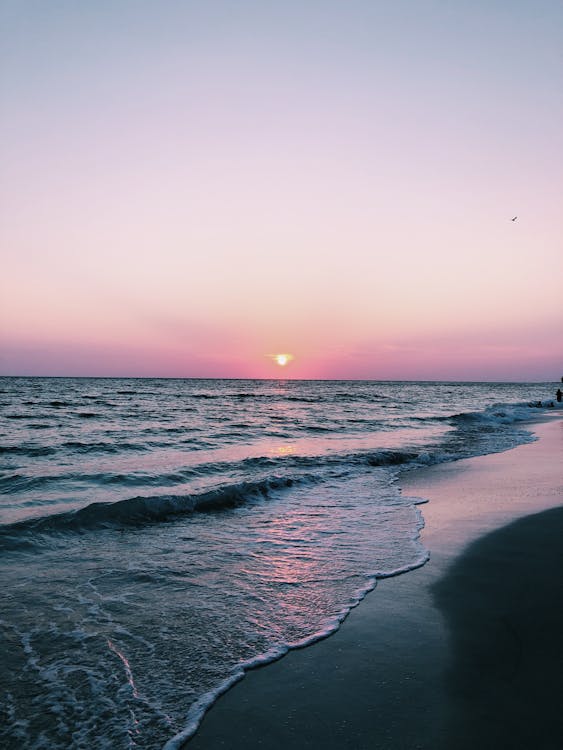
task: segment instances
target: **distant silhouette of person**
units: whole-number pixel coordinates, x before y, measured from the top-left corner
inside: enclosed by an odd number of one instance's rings
[[[556,399],[559,403],[560,402],[562,401],[562,397],[563,395],[561,389],[558,389],[556,393]]]

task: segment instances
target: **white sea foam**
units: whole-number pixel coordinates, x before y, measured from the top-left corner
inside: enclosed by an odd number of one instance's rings
[[[319,629],[310,635],[292,643],[282,644],[272,648],[267,652],[240,663],[231,675],[214,689],[207,692],[190,707],[184,728],[164,744],[163,750],[178,750],[196,733],[206,713],[218,699],[222,695],[243,678],[248,671],[266,665],[283,657],[290,651],[310,646],[332,635],[337,631],[353,609],[359,605],[368,594],[375,589],[378,579],[389,578],[404,574],[423,566],[430,558],[430,551],[422,550],[418,559],[408,564],[386,571],[374,571],[370,577],[366,577],[365,585],[355,591],[350,601],[340,611],[337,615],[324,621]],[[419,542],[420,532],[424,527],[424,518],[417,508],[417,521],[416,529],[411,538],[415,542]],[[422,504],[428,502],[426,498],[410,497],[407,499],[414,504]]]

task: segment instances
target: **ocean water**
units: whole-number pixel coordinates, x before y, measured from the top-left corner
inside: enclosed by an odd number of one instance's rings
[[[24,378],[0,378],[0,586],[0,746],[4,748],[113,748],[177,748],[194,732],[206,708],[249,668],[332,633],[380,578],[408,571],[429,559],[419,539],[423,498],[404,497],[399,486],[401,470],[507,449],[532,439],[525,423],[540,413],[528,403],[553,398],[553,384],[519,384]]]

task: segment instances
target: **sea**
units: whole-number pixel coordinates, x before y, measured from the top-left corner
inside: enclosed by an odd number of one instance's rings
[[[426,563],[430,554],[420,541],[425,498],[407,496],[401,492],[401,473],[424,466],[505,450],[533,439],[529,424],[548,407],[557,386],[547,383],[497,383],[66,378],[0,378],[0,747],[18,750],[180,748],[194,734],[207,708],[248,670],[332,634],[381,578],[405,573]]]

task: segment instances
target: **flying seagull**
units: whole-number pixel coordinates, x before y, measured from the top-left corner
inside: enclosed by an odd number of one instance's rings
[[[512,222],[516,221],[517,217],[518,216],[514,216],[511,220]]]

